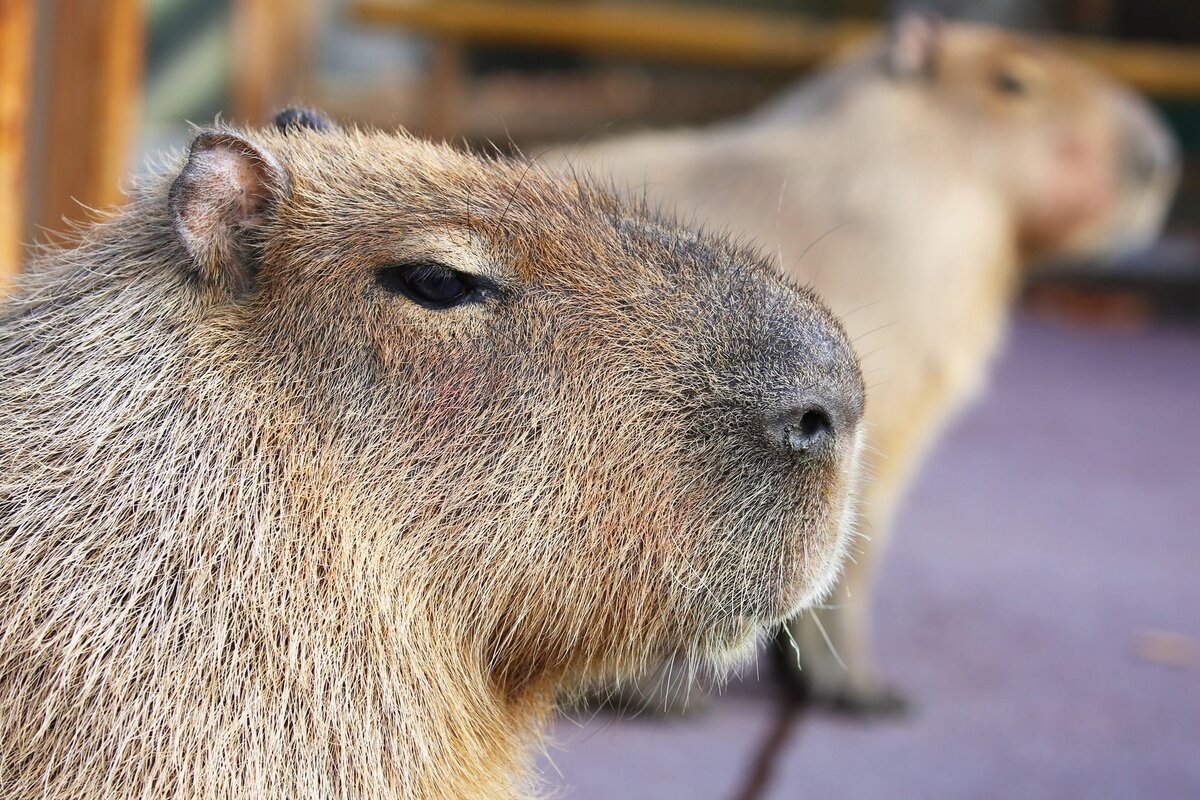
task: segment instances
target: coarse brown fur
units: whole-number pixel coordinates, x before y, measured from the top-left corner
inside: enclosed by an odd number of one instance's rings
[[[0,798],[492,798],[529,793],[528,754],[556,693],[598,678],[623,676],[669,654],[720,665],[746,652],[757,634],[829,588],[846,539],[863,391],[852,349],[835,321],[810,293],[783,282],[762,259],[719,238],[690,232],[575,181],[552,180],[528,164],[476,159],[402,135],[318,130],[294,114],[286,131],[202,130],[185,161],[173,158],[110,218],[84,229],[76,248],[44,253],[0,314]],[[388,270],[434,262],[479,282],[470,302],[432,309],[396,292]],[[799,406],[828,409],[831,436],[809,452],[781,447],[764,428],[764,416]]]
[[[867,650],[872,581],[897,506],[931,443],[959,409],[980,390],[988,363],[1000,345],[1011,300],[1025,270],[1048,261],[1108,254],[1146,242],[1156,234],[1178,178],[1174,141],[1142,101],[1071,60],[1030,40],[990,28],[941,22],[911,11],[895,22],[887,39],[746,119],[705,130],[642,134],[595,145],[567,155],[577,168],[587,165],[623,186],[719,228],[751,236],[776,254],[785,274],[812,287],[842,317],[861,358],[869,389],[862,539],[828,610],[806,615],[791,626],[804,662],[799,671],[790,641],[779,644],[792,680],[815,700],[865,711],[896,710],[900,699],[878,681]]]

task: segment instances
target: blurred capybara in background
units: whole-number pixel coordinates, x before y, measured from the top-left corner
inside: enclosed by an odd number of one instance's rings
[[[271,130],[209,129],[113,217],[84,230],[76,249],[45,253],[0,312],[0,798],[490,798],[520,796],[528,787],[526,750],[559,692],[598,678],[612,679],[672,655],[720,665],[749,650],[757,634],[820,597],[832,585],[849,524],[864,388],[850,344],[830,313],[754,254],[688,230],[576,182],[555,182],[527,164],[480,160],[401,135],[337,131],[314,115],[289,113]]]
[[[842,317],[861,359],[868,388],[863,524],[860,540],[829,609],[794,620],[789,626],[802,654],[798,664],[790,642],[779,642],[786,676],[813,701],[863,712],[899,711],[903,698],[878,681],[867,650],[873,579],[899,501],[931,443],[955,413],[979,390],[989,361],[1000,344],[1012,298],[1027,268],[1051,261],[1108,256],[1146,243],[1156,235],[1178,179],[1175,141],[1141,99],[1037,42],[987,27],[942,22],[912,11],[897,18],[884,41],[743,120],[705,130],[645,134],[599,144],[567,155],[574,165],[616,177],[617,186],[737,235],[748,234],[778,256],[786,274],[811,287]],[[817,622],[849,669],[839,665]]]

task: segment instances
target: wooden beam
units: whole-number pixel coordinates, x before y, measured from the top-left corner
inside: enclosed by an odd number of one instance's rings
[[[1101,72],[1153,96],[1166,99],[1200,99],[1200,48],[1129,42],[1118,43],[1080,37],[1048,37],[1047,43],[1091,65]]]
[[[23,230],[25,139],[30,97],[30,68],[33,40],[33,0],[0,0],[0,292],[20,267],[23,255],[22,239]]]
[[[798,22],[796,16],[699,6],[682,8],[651,3],[639,5],[614,3],[569,5],[541,0],[513,0],[509,2],[488,2],[484,0],[409,0],[358,0],[350,7],[353,18],[362,23],[399,26],[424,33],[476,43],[542,46],[668,61],[688,61],[731,66],[790,69],[806,66],[874,30],[872,25],[853,22],[822,24]]]
[[[47,140],[43,171],[43,188],[39,224],[52,231],[64,230],[63,219],[77,220],[87,216],[80,204],[104,210],[122,202],[121,182],[125,173],[140,113],[140,93],[145,41],[141,0],[55,0],[54,7]]]
[[[682,8],[652,3],[640,5],[611,3],[576,6],[541,0],[435,0],[354,0],[350,14],[362,23],[397,26],[429,35],[476,43],[537,46],[675,62],[686,62],[756,69],[801,71],[879,32],[877,25],[852,21],[824,23],[793,14],[712,8]],[[1200,98],[1200,48],[1141,43],[1110,42],[1080,37],[1049,37],[1048,43],[1075,55],[1101,71],[1150,94],[1166,98]]]

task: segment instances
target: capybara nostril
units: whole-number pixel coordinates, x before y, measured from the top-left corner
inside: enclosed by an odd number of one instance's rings
[[[797,424],[788,428],[788,445],[795,452],[804,453],[820,447],[833,436],[833,425],[825,411],[820,408],[809,408],[802,413]]]
[[[795,406],[770,418],[767,424],[767,435],[772,444],[791,456],[798,457],[815,456],[830,450],[835,439],[836,431],[832,415],[821,404],[809,402]]]

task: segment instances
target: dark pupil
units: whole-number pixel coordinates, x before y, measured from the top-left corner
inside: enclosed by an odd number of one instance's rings
[[[452,269],[435,263],[390,266],[380,269],[377,276],[379,284],[389,291],[405,295],[417,303],[434,308],[448,308],[472,297],[473,287],[461,274]]]
[[[452,271],[443,267],[418,267],[410,277],[409,284],[413,293],[419,299],[435,304],[444,305],[452,302],[466,295],[470,287]]]

